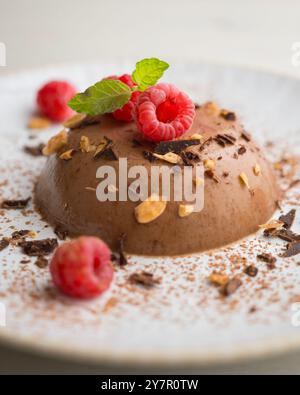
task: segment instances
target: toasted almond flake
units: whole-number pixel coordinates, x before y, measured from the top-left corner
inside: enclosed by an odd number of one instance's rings
[[[26,236],[32,238],[36,238],[37,236],[37,232],[33,231],[29,231]]]
[[[229,278],[228,276],[221,273],[213,272],[208,278],[209,281],[213,284],[219,286],[223,286],[227,284],[229,280]]]
[[[109,143],[110,145],[111,141],[105,138],[103,138],[97,146],[96,149],[94,156],[95,158],[101,153],[105,150]]]
[[[66,130],[62,130],[61,132],[51,138],[46,145],[43,150],[43,155],[48,156],[53,154],[60,150],[61,148],[67,144],[68,139],[68,135]]]
[[[196,187],[200,187],[204,185],[204,181],[203,179],[199,177],[195,177],[193,180],[193,181],[196,186]]]
[[[220,109],[216,103],[212,102],[209,102],[207,103],[203,106],[206,112],[210,115],[218,115],[220,111]]]
[[[33,117],[29,119],[27,126],[30,129],[34,129],[39,130],[49,128],[49,127],[51,124],[50,120],[46,118],[40,117]]]
[[[65,160],[67,161],[72,159],[74,151],[75,150],[71,149],[65,152],[60,155],[60,159]]]
[[[89,138],[86,136],[81,136],[80,144],[80,148],[82,152],[88,153],[96,150],[96,146],[92,145],[90,142]]]
[[[239,176],[240,180],[244,186],[245,185],[249,190],[250,188],[250,186],[248,178],[246,174],[245,173],[241,173]]]
[[[179,207],[178,213],[181,218],[186,217],[193,213],[195,208],[194,205],[186,205],[180,204]]]
[[[196,134],[198,133],[194,134],[189,138],[192,140],[200,140],[204,137],[200,134]]]
[[[84,114],[76,114],[63,123],[63,125],[65,128],[72,129],[77,127],[80,126],[81,122],[86,118],[86,115]]]
[[[153,152],[153,156],[159,159],[167,162],[173,164],[177,164],[181,162],[181,157],[178,155],[174,153],[171,152],[163,155],[162,155],[154,153]]]
[[[206,171],[207,170],[213,171],[215,169],[216,165],[216,164],[213,160],[209,159],[208,159],[204,161],[204,166]]]
[[[167,204],[167,202],[155,194],[153,194],[143,202],[135,208],[135,216],[137,221],[142,224],[146,224],[153,221],[163,214],[166,208]]]
[[[273,164],[274,169],[277,170],[282,170],[283,168],[284,167],[282,162],[277,162]]]
[[[261,175],[261,168],[259,164],[256,164],[253,169],[254,174],[257,176]]]
[[[259,228],[266,230],[280,230],[284,228],[284,222],[277,220],[271,220],[270,222],[259,226]]]

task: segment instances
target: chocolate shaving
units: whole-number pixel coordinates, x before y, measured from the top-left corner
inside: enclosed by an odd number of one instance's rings
[[[148,160],[148,161],[152,163],[153,162],[158,159],[149,151],[144,151],[143,154],[144,158]]]
[[[221,114],[221,118],[222,116],[225,120],[232,121],[236,121],[236,114],[233,112],[221,112],[220,116]]]
[[[288,190],[292,189],[293,188],[299,184],[300,183],[300,179],[295,179],[297,180],[293,180],[289,185]]]
[[[24,152],[34,157],[43,156],[43,150],[45,146],[46,145],[42,143],[36,146],[25,146],[24,148]]]
[[[227,145],[234,145],[236,141],[236,138],[234,136],[227,134],[218,134],[214,139],[220,146],[225,147]]]
[[[241,139],[242,137],[245,141],[250,142],[252,138],[250,134],[248,132],[244,131],[241,133]]]
[[[7,238],[2,238],[0,241],[0,252],[2,251],[9,246],[9,242]]]
[[[47,267],[48,265],[48,261],[45,257],[41,256],[39,256],[35,262],[35,265],[40,268],[42,269]]]
[[[110,160],[117,160],[118,158],[112,147],[113,147],[113,141],[105,136],[104,135],[103,141],[100,142],[99,146],[102,145],[102,146],[99,150],[97,147],[94,157],[94,159],[104,158]]]
[[[213,140],[213,138],[211,137],[209,138],[201,144],[200,148],[199,149],[200,152],[204,151],[205,148],[210,145]]]
[[[196,110],[201,108],[201,105],[197,103],[195,103],[195,108]]]
[[[225,297],[228,297],[234,293],[240,288],[242,284],[241,280],[237,278],[232,278],[234,279],[229,280],[227,284],[226,284],[220,288],[220,294]]]
[[[199,155],[196,154],[192,152],[188,151],[186,152],[181,153],[181,158],[185,166],[193,166],[194,162],[198,162],[200,159]]]
[[[248,266],[245,270],[245,274],[246,274],[251,277],[256,277],[258,273],[258,269],[253,265]]]
[[[20,210],[26,208],[31,198],[26,198],[28,199],[16,200],[4,200],[1,205],[1,208],[4,209],[13,209]]]
[[[149,288],[161,283],[161,281],[159,278],[155,278],[153,274],[148,272],[143,271],[143,272],[136,273],[132,274],[129,278],[129,282],[133,284],[136,284],[144,286],[148,288]]]
[[[290,230],[294,222],[296,214],[296,210],[294,209],[285,215],[283,215],[279,218],[279,222],[280,221],[284,223],[284,228]]]
[[[58,245],[57,239],[43,239],[45,240],[29,241],[23,241],[20,243],[23,253],[29,256],[42,256],[51,254]]]
[[[298,255],[300,252],[300,242],[293,242],[288,244],[286,252],[283,255],[282,253],[282,257],[292,257]]]
[[[61,226],[59,225],[55,227],[54,232],[57,236],[59,240],[66,240],[66,239],[68,235],[68,232]]]
[[[177,154],[179,154],[187,148],[192,146],[199,145],[200,145],[200,139],[191,139],[187,140],[181,140],[167,141],[161,142],[155,147],[154,152],[158,154],[163,155],[171,152]]]
[[[13,240],[16,240],[22,238],[24,238],[32,231],[28,230],[21,230],[13,232],[11,236]]]
[[[212,179],[213,180],[217,183],[219,183],[222,181],[219,178],[219,176],[218,178],[213,170],[206,170],[205,172],[205,176],[207,176],[207,177]]]

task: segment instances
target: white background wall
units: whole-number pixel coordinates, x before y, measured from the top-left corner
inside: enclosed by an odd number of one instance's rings
[[[84,0],[0,0],[0,40],[6,44],[8,68],[4,71],[11,71],[17,68],[30,67],[59,63],[119,59],[138,59],[148,56],[159,56],[168,60],[195,61],[202,59],[265,67],[300,75],[300,71],[291,66],[291,46],[293,42],[300,41],[300,0]]]

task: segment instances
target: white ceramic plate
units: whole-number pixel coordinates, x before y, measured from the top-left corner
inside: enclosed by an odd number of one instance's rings
[[[276,270],[269,271],[264,263],[257,262],[256,255],[264,251],[271,251],[278,256],[285,244],[275,240],[272,244],[259,233],[226,249],[193,257],[161,260],[131,258],[129,267],[117,271],[112,289],[104,296],[90,302],[79,302],[64,297],[52,288],[48,270],[36,268],[33,258],[29,264],[19,263],[23,258],[18,249],[11,247],[1,252],[0,277],[0,302],[6,306],[7,324],[0,332],[0,336],[3,341],[41,351],[91,361],[117,363],[179,365],[212,363],[261,356],[300,348],[300,328],[292,325],[292,303],[300,294],[300,256],[289,259],[278,259]],[[276,143],[270,158],[275,161],[285,152],[290,155],[300,154],[300,81],[287,77],[236,68],[199,64],[172,68],[166,79],[177,84],[191,94],[197,102],[215,100],[223,107],[236,111],[242,118],[247,128],[263,144],[271,140]],[[27,131],[26,124],[34,108],[34,98],[39,85],[50,79],[65,78],[73,82],[81,89],[104,76],[131,70],[132,66],[123,64],[68,67],[34,71],[0,78],[0,197],[19,198],[31,195],[35,178],[44,162],[44,158],[33,158],[21,152],[25,144],[35,145],[60,129],[58,125],[47,132],[36,133]],[[244,262],[242,258],[260,268],[259,276],[254,280],[243,276],[243,287],[226,301],[219,298],[218,290],[207,282],[207,276],[218,267],[226,268],[230,275],[242,273]],[[1,235],[8,236],[17,229],[31,229],[39,231],[38,239],[55,235],[34,212],[19,212],[11,211],[0,217]],[[127,279],[130,273],[145,268],[162,277],[162,284],[151,290],[128,286]],[[299,205],[300,190],[295,187],[289,193],[282,208],[286,211]],[[300,224],[298,215],[294,229],[300,231]],[[35,134],[36,138],[31,141],[29,136]]]

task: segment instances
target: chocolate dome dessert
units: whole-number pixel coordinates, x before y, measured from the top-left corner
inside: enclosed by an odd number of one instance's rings
[[[134,123],[126,123],[116,120],[111,115],[95,116],[78,116],[66,125],[71,130],[62,132],[48,143],[45,152],[49,157],[37,183],[35,197],[37,206],[45,218],[53,225],[65,229],[71,236],[80,235],[92,235],[100,237],[115,251],[119,248],[120,238],[125,235],[125,249],[128,253],[153,256],[171,256],[205,251],[226,245],[258,231],[258,226],[267,222],[276,209],[280,194],[272,169],[262,152],[236,118],[234,113],[220,110],[214,103],[208,103],[196,109],[196,115],[190,131],[175,141],[155,144],[145,141]],[[162,165],[171,167],[175,164],[180,167],[203,164],[205,170],[204,207],[202,211],[194,212],[191,205],[184,202],[149,199],[145,203],[130,201],[110,201],[100,202],[95,193],[100,180],[96,178],[97,169],[101,166],[111,165],[117,173],[116,191],[118,190],[119,158],[127,158],[129,168],[138,165],[150,170],[152,166]],[[195,179],[195,186],[200,185],[203,181]]]

